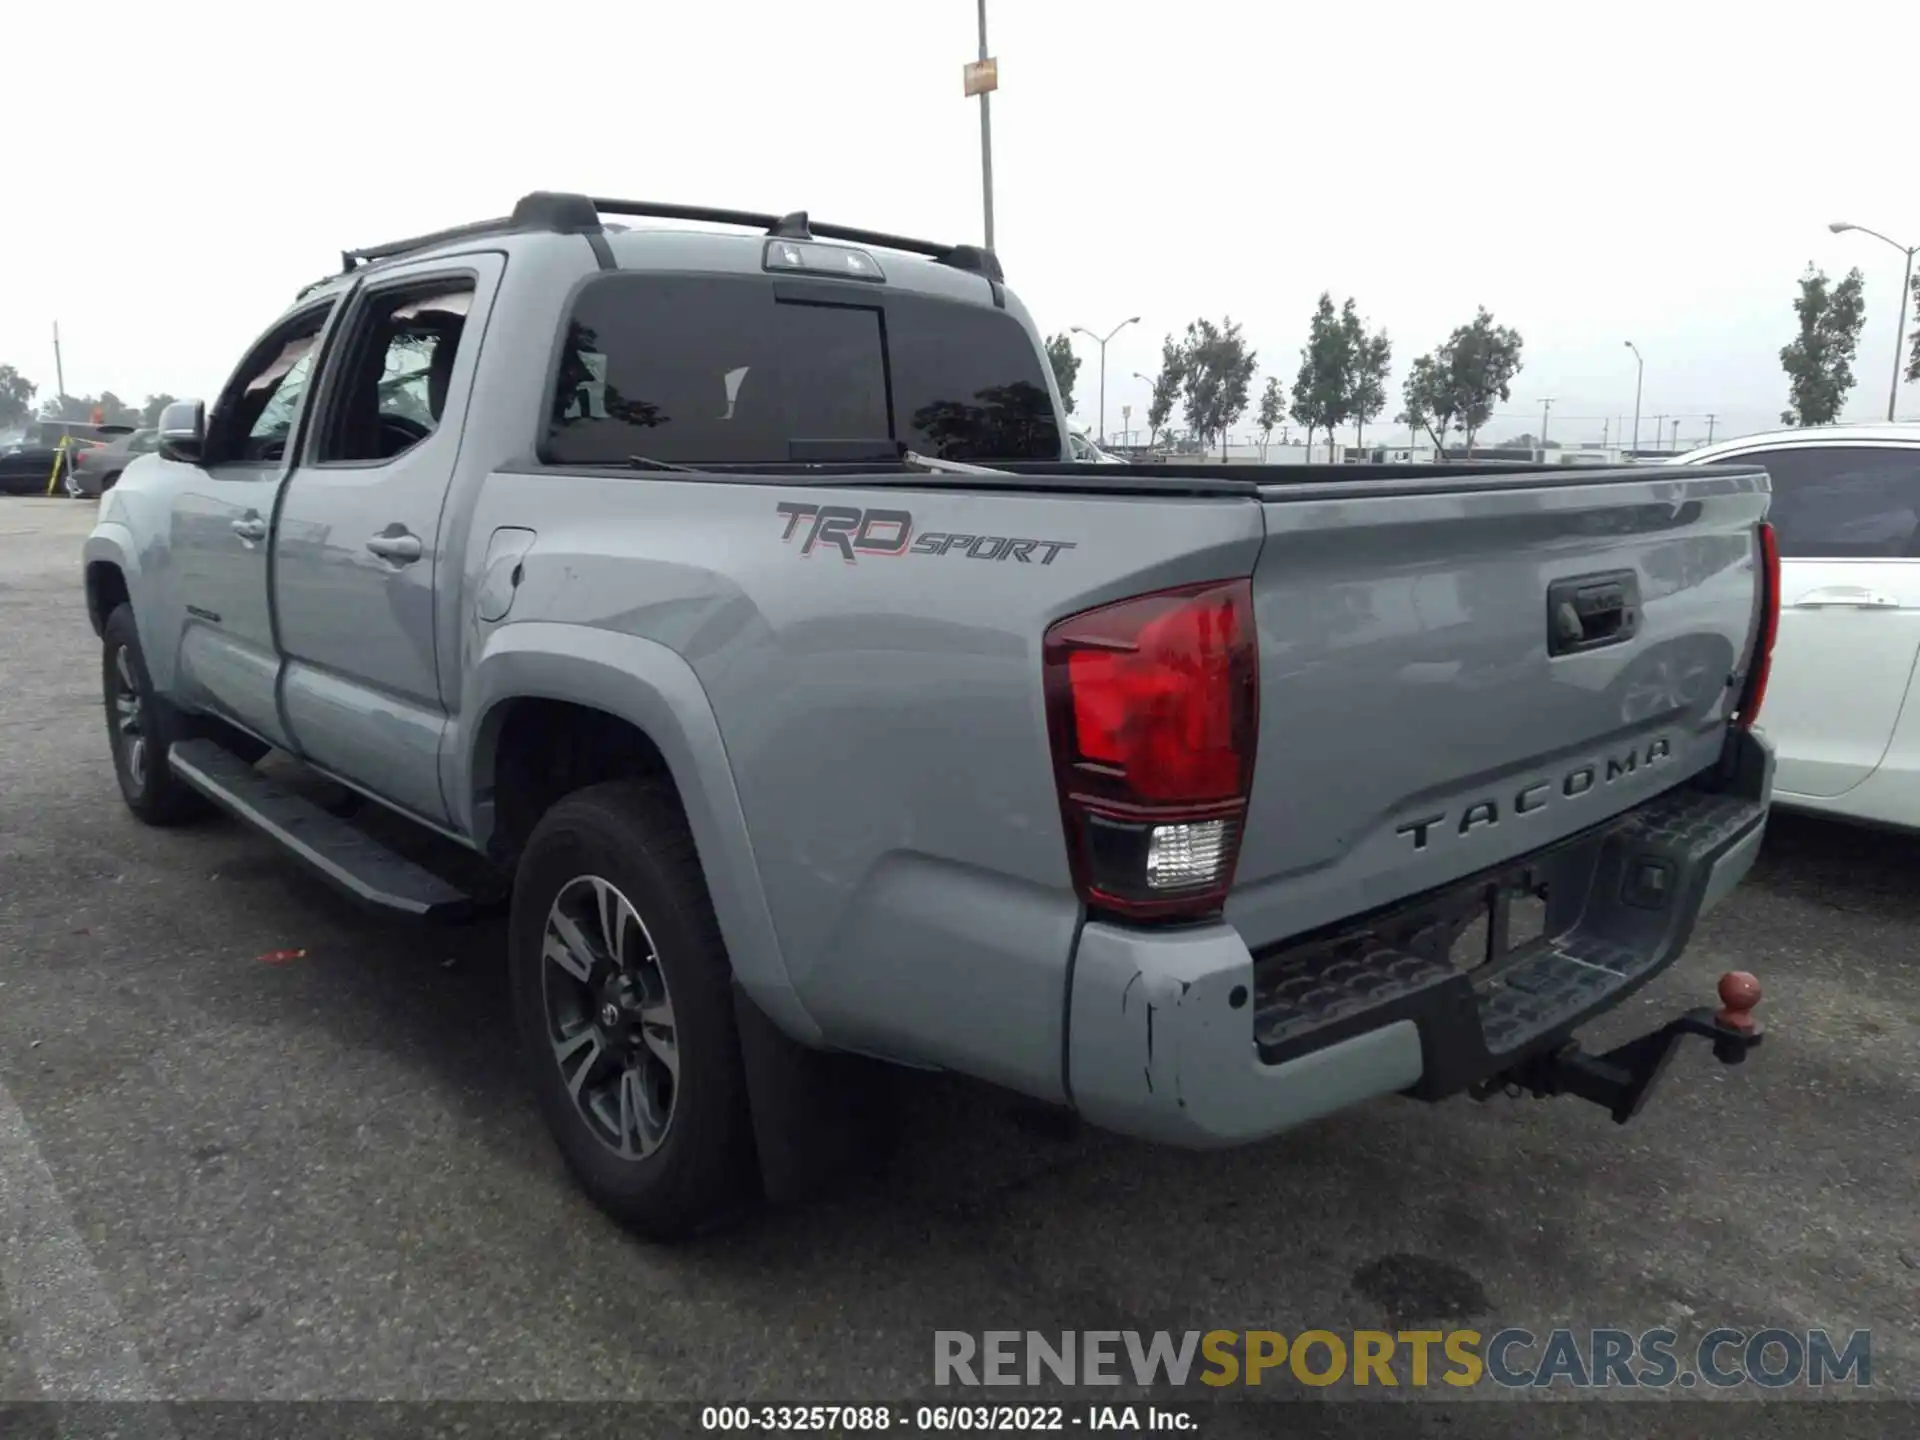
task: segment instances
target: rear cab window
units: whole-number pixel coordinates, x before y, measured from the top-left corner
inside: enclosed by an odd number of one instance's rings
[[[894,458],[901,447],[937,458],[970,462],[1061,459],[1064,445],[1037,348],[1021,322],[1002,310],[905,292],[849,294],[845,301],[801,297],[762,277],[661,275],[631,272],[596,277],[580,291],[567,325],[548,413],[543,458],[553,464],[624,465],[633,457],[696,467]]]

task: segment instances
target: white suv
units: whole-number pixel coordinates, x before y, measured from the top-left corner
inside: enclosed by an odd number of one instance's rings
[[[1754,462],[1768,470],[1774,491],[1770,517],[1778,538],[1782,583],[1780,624],[1762,726],[1777,747],[1776,804],[1920,830],[1920,695],[1915,695],[1915,665],[1920,653],[1920,422],[1816,427],[1740,437],[1688,453],[1678,463]]]

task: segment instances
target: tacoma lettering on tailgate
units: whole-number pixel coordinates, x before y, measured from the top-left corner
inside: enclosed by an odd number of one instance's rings
[[[1462,837],[1476,828],[1497,825],[1505,815],[1522,815],[1577,799],[1582,795],[1670,759],[1673,750],[1667,737],[1656,737],[1645,745],[1582,764],[1558,776],[1539,779],[1520,787],[1509,796],[1490,796],[1468,803],[1452,827]],[[1395,827],[1396,834],[1410,837],[1416,851],[1428,848],[1433,830],[1449,821],[1452,812],[1443,811],[1410,820]]]

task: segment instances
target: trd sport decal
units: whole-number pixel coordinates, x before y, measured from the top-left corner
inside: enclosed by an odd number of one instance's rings
[[[856,563],[858,555],[885,556],[958,554],[977,560],[1051,564],[1060,552],[1076,547],[1076,542],[997,536],[926,532],[916,536],[910,511],[860,508],[777,502],[777,513],[786,520],[782,541],[789,543],[804,532],[799,553],[810,557],[821,546],[837,551],[846,563]]]

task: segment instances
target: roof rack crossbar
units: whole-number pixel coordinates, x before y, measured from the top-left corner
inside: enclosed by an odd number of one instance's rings
[[[423,235],[343,252],[343,270],[351,270],[359,264],[391,258],[435,245],[462,239],[487,235],[516,228],[516,221],[510,216],[470,223]]]
[[[405,239],[342,252],[342,275],[367,264],[462,240],[522,231],[585,233],[601,229],[600,214],[724,224],[762,231],[768,235],[791,239],[825,238],[922,255],[943,264],[980,275],[997,284],[1005,278],[993,251],[970,245],[949,245],[853,227],[811,222],[805,210],[782,215],[709,207],[591,197],[562,192],[539,191],[521,197],[511,215],[470,223]]]
[[[803,211],[784,216],[726,209],[595,197],[589,201],[596,211],[608,214],[733,225],[799,239],[786,228],[797,223],[815,237],[840,240],[926,256],[938,262],[985,276],[996,282],[1004,279],[997,257],[990,251],[970,245],[953,245],[810,220]]]

